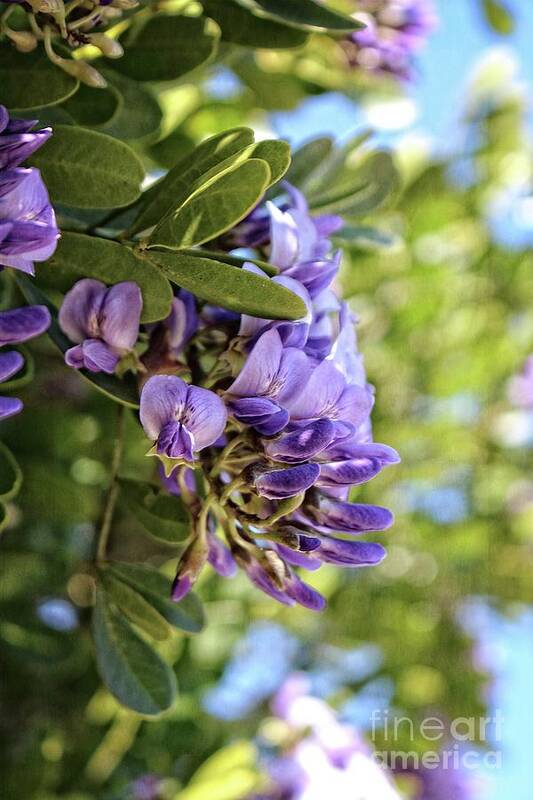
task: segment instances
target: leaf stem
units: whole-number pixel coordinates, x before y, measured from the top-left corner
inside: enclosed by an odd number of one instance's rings
[[[111,475],[110,484],[103,513],[101,526],[98,538],[97,546],[96,561],[101,562],[105,561],[107,545],[110,533],[115,508],[119,490],[118,478],[118,474],[122,458],[124,439],[124,406],[119,405],[117,411],[117,415],[115,437],[111,465]]]

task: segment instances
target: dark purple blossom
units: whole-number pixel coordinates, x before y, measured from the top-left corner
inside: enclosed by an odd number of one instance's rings
[[[0,347],[8,345],[15,345],[27,341],[40,335],[48,329],[51,319],[48,309],[44,306],[36,305],[0,312]],[[24,362],[22,355],[17,351],[0,352],[0,383],[7,381],[22,369]],[[20,412],[24,406],[18,398],[8,397],[0,397],[0,419],[12,416]]]
[[[144,386],[141,396],[140,409],[141,422],[148,437],[155,442],[154,453],[171,461],[192,462],[195,458],[197,452],[213,444],[223,433],[227,417],[226,409],[222,400],[213,392],[196,386],[188,385],[179,376],[161,375],[150,378]]]
[[[59,324],[69,339],[78,344],[65,352],[65,361],[69,366],[79,369],[84,368],[92,372],[100,372],[113,373],[120,359],[131,351],[136,343],[139,331],[139,323],[142,306],[142,296],[139,288],[135,282],[121,282],[109,288],[99,281],[91,279],[81,279],[66,295],[59,313]]]

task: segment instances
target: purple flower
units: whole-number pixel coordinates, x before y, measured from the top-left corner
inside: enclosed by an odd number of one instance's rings
[[[176,361],[198,328],[199,319],[194,296],[181,288],[177,296],[173,298],[170,313],[167,318],[158,323],[149,326],[150,338],[149,348],[143,359],[150,371],[158,371],[159,367],[172,366]]]
[[[287,404],[302,391],[310,372],[310,364],[306,355],[300,350],[292,347],[284,348],[278,331],[274,329],[266,332],[260,337],[247,358],[239,374],[227,390],[230,411],[237,419],[251,426],[264,435],[273,435],[285,427],[289,419]]]
[[[309,463],[281,469],[266,469],[254,477],[254,485],[259,495],[274,500],[280,500],[296,496],[310,488],[316,481],[320,473],[320,468],[317,464]]]
[[[338,270],[340,262],[340,251],[329,257],[331,246],[328,236],[343,225],[341,218],[333,215],[326,215],[313,218],[309,213],[307,203],[302,193],[287,183],[286,185],[290,200],[288,207],[283,209],[270,202],[267,203],[271,221],[270,234],[271,243],[269,261],[280,268],[283,275],[295,279],[306,288],[311,298],[315,297],[331,283]]]
[[[159,375],[149,379],[142,389],[140,404],[140,419],[147,436],[155,441],[154,454],[172,461],[193,462],[196,453],[204,448],[214,444],[224,431],[227,418],[227,413],[223,402],[219,396],[208,390],[187,384],[181,378],[167,375]]]
[[[121,282],[109,288],[99,281],[91,279],[81,279],[66,295],[59,313],[59,324],[69,339],[78,344],[65,352],[65,360],[68,365],[78,369],[85,368],[92,372],[100,372],[113,373],[121,357],[132,350],[138,337],[140,316],[142,308],[142,297],[139,287],[133,282]]]
[[[412,76],[413,57],[422,47],[438,22],[432,0],[363,0],[358,7],[357,17],[367,26],[351,34],[343,43],[350,65],[370,73],[391,75],[402,80],[409,80]]]
[[[320,494],[314,501],[309,502],[298,515],[314,525],[315,530],[327,533],[332,532],[339,532],[351,534],[357,534],[363,532],[383,530],[391,526],[394,520],[392,513],[388,509],[378,506],[361,504],[338,501],[333,498]]]
[[[50,313],[46,307],[38,305],[0,312],[0,346],[19,344],[40,335],[49,327],[51,320]],[[0,383],[5,382],[22,369],[24,362],[22,355],[16,351],[0,352]],[[20,412],[24,406],[18,398],[0,397],[0,420],[12,416]]]
[[[10,119],[8,111],[4,106],[0,105],[0,169],[8,169],[19,166],[22,162],[46,142],[51,135],[52,131],[49,127],[32,132],[32,128],[37,124],[37,120],[26,120]]]
[[[29,274],[34,274],[33,261],[43,261],[49,258],[55,250],[59,236],[54,213],[45,187],[38,169],[33,168],[27,169],[17,167],[0,172],[0,265],[16,268]]]
[[[527,358],[525,363],[521,372],[510,380],[508,390],[508,395],[510,400],[514,405],[525,408],[533,408],[533,354]]]

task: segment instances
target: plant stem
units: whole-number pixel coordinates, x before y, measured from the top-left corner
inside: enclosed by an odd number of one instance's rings
[[[107,545],[109,537],[119,489],[118,482],[118,473],[120,466],[122,457],[124,438],[124,406],[119,405],[117,412],[117,416],[115,438],[112,457],[110,486],[108,492],[104,509],[101,526],[98,538],[96,558],[97,562],[105,561]]]

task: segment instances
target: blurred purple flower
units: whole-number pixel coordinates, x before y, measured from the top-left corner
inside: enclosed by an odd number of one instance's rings
[[[91,279],[82,279],[66,294],[59,313],[59,322],[60,326],[69,339],[78,344],[65,352],[65,360],[68,365],[77,369],[85,368],[92,372],[100,372],[113,373],[120,359],[133,349],[138,337],[140,316],[142,308],[142,296],[139,288],[135,282],[124,282],[116,284],[109,288],[99,281]]]
[[[533,408],[533,355],[530,355],[526,360],[521,372],[513,377],[509,383],[508,390],[508,394],[510,402],[517,406],[525,408]]]
[[[363,0],[358,4],[356,17],[367,26],[351,34],[343,43],[350,65],[366,72],[378,74],[387,74],[402,80],[411,80],[413,72],[413,57],[423,46],[428,37],[437,25],[438,20],[432,0]]]
[[[24,342],[40,335],[47,330],[51,322],[50,314],[46,306],[36,305],[0,312],[0,347],[7,345],[12,345]],[[16,351],[0,352],[0,383],[5,382],[22,369],[24,362],[22,355]],[[22,401],[17,398],[7,397],[0,397],[0,420],[20,413],[23,407]]]

